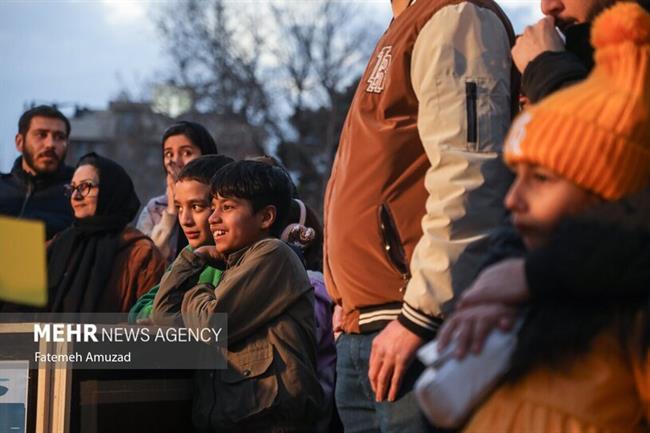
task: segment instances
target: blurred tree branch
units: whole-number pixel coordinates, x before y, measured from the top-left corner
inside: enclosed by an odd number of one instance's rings
[[[353,3],[319,0],[299,2],[235,3],[218,0],[183,0],[171,3],[157,18],[157,24],[173,63],[172,82],[193,90],[195,110],[234,119],[256,129],[262,128],[266,133],[258,147],[277,155],[297,178],[301,194],[315,209],[322,210],[322,198],[336,148],[341,127],[360,74],[378,31],[378,27],[370,25],[360,6]]]

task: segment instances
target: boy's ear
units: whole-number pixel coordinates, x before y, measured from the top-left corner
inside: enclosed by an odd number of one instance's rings
[[[261,221],[261,228],[264,230],[269,230],[276,220],[277,216],[277,208],[273,205],[267,205],[258,212],[258,215],[260,215]]]

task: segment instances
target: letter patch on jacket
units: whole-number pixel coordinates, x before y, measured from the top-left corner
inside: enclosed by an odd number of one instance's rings
[[[370,77],[367,82],[369,84],[366,91],[370,93],[381,93],[384,88],[385,79],[392,57],[390,53],[393,46],[388,46],[382,48],[377,57],[377,61]]]

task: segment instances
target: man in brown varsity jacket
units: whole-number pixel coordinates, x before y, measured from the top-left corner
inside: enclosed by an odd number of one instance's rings
[[[511,119],[515,98],[510,51],[513,40],[512,27],[503,13],[492,0],[392,0],[394,19],[378,43],[359,85],[344,127],[325,198],[325,273],[328,290],[342,310],[342,334],[337,343],[337,405],[346,431],[425,432],[427,427],[419,418],[411,389],[421,367],[413,361],[417,348],[435,335],[441,321],[442,305],[472,281],[485,251],[487,233],[505,218],[502,201],[511,179],[499,156],[503,139]]]

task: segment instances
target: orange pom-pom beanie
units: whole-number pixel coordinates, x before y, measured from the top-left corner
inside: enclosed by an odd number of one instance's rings
[[[589,77],[582,82],[554,94],[522,113],[513,123],[504,146],[505,161],[510,165],[525,162],[541,165],[608,200],[613,200],[645,188],[650,180],[650,15],[636,3],[620,2],[602,13],[593,23],[591,39],[595,49],[595,67]]]

